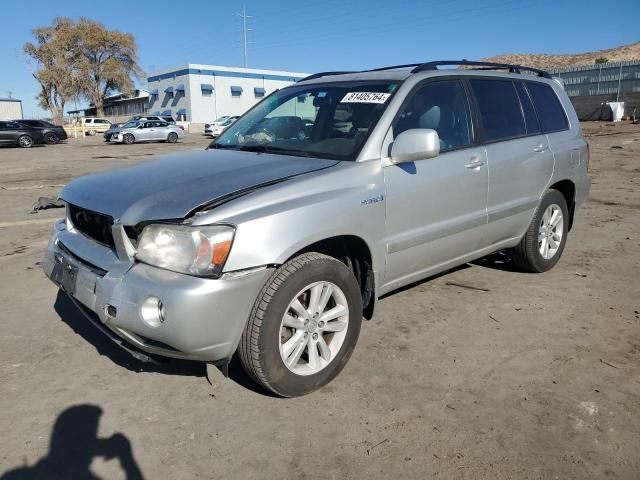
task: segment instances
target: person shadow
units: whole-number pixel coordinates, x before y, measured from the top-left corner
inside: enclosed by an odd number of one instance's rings
[[[48,454],[32,465],[20,467],[2,474],[0,480],[37,480],[41,479],[56,480],[85,480],[100,479],[90,469],[91,463],[97,458],[102,458],[105,462],[117,458],[127,480],[143,480],[143,475],[134,457],[131,445],[127,437],[121,433],[117,433],[107,438],[98,438],[97,434],[100,420],[103,410],[98,406],[86,404],[69,407],[60,414],[54,424],[51,435]]]

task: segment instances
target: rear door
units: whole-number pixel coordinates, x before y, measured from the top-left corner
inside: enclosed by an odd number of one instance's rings
[[[475,141],[468,98],[463,82],[458,79],[425,81],[409,94],[392,127],[394,139],[404,131],[411,129],[432,129],[437,131],[441,143],[439,156],[408,163],[386,166],[384,170],[387,214],[386,233],[387,266],[385,284],[389,288],[395,288],[440,269],[445,265],[482,248],[484,244],[483,233],[486,226],[486,208],[488,181],[484,149]]]
[[[546,188],[553,173],[554,161],[546,136],[542,132],[530,98],[519,80],[483,77],[470,79],[469,83],[475,99],[476,109],[479,114],[481,135],[487,154],[489,178],[489,187],[487,207],[488,219],[487,240],[489,246],[511,239],[522,236],[528,225],[541,196]]]

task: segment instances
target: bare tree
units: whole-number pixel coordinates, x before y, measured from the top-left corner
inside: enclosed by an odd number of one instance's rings
[[[103,98],[112,91],[116,90],[130,95],[134,88],[134,83],[132,77],[142,78],[143,72],[138,64],[137,51],[137,45],[133,35],[115,30],[109,30],[101,23],[85,18],[81,18],[76,25],[77,33],[79,40],[79,48],[75,63],[82,93],[95,105],[98,116],[104,114],[103,103]]]
[[[35,38],[35,42],[28,42],[24,47],[24,52],[38,63],[37,71],[33,75],[40,85],[41,90],[37,98],[41,107],[50,110],[54,123],[61,124],[63,120],[65,103],[78,94],[79,85],[74,80],[73,67],[76,38],[73,21],[67,18],[56,18],[51,26],[47,27],[36,28],[32,32]]]
[[[96,108],[98,115],[104,115],[103,98],[112,91],[117,90],[130,95],[134,87],[133,77],[142,78],[143,72],[138,64],[136,43],[133,35],[113,30],[109,30],[101,23],[85,18],[80,18],[77,22],[69,18],[62,17],[54,19],[52,26],[37,28],[32,31],[36,41],[25,44],[24,52],[38,63],[38,68],[34,76],[41,86],[41,92],[37,98],[43,108],[49,109],[55,122],[62,123],[65,104],[74,98],[81,96],[89,100]]]

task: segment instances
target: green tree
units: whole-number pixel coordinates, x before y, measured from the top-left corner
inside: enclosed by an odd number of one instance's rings
[[[78,47],[74,68],[77,69],[81,92],[96,108],[98,115],[104,115],[103,102],[103,97],[115,90],[128,94],[132,93],[134,86],[133,77],[142,78],[143,74],[142,70],[138,64],[137,47],[134,36],[130,34],[108,29],[101,23],[82,17],[76,24]]]
[[[604,57],[600,57],[595,59],[595,64],[603,64],[608,62],[608,59]]]
[[[29,42],[24,45],[24,52],[37,63],[37,68],[33,75],[40,85],[41,90],[37,98],[41,107],[50,110],[54,123],[61,124],[63,120],[65,104],[79,93],[79,86],[73,73],[74,53],[76,42],[76,38],[73,21],[66,18],[56,18],[51,26],[47,27],[36,28],[32,32],[35,38],[35,42]]]

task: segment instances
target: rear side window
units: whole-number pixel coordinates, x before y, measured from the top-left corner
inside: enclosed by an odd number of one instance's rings
[[[525,118],[527,133],[530,134],[537,134],[541,133],[541,129],[539,123],[534,106],[528,93],[522,82],[517,82],[516,87],[520,100]]]
[[[521,107],[513,82],[505,80],[488,80],[472,79],[470,82],[477,101],[482,123],[484,141],[499,141],[526,135],[526,130]]]
[[[545,133],[568,129],[568,121],[561,104],[557,96],[551,87],[545,84],[535,82],[527,82],[527,88],[530,93],[536,108],[542,129]]]

